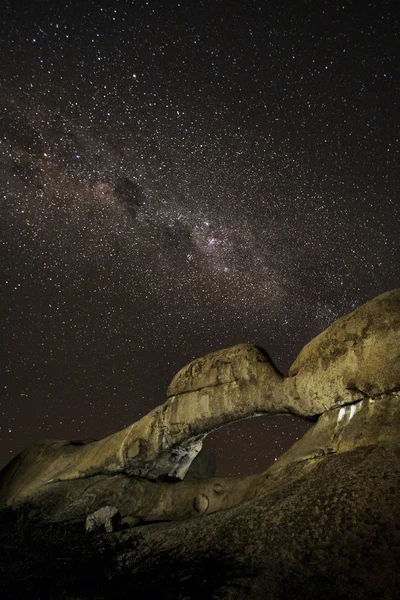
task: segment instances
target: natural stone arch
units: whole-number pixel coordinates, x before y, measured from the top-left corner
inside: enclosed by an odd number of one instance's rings
[[[202,441],[208,433],[233,421],[265,413],[287,412],[285,397],[281,393],[283,386],[283,377],[276,369],[265,352],[253,346],[245,344],[215,352],[197,360],[182,369],[173,379],[168,389],[167,401],[130,426],[101,440],[82,444],[53,440],[41,442],[36,445],[36,459],[27,460],[33,449],[28,449],[15,458],[19,463],[20,479],[26,492],[29,487],[102,475],[126,474],[130,476],[139,476],[154,480],[163,475],[183,479],[192,461],[202,447]],[[21,478],[23,469],[27,471],[27,478]],[[186,384],[190,389],[181,391]]]
[[[81,445],[59,440],[49,440],[33,445],[14,459],[1,474],[0,504],[35,495],[39,490],[51,495],[58,488],[62,504],[63,482],[81,481],[90,478],[99,484],[95,496],[110,485],[109,475],[114,476],[111,484],[122,489],[147,487],[147,483],[133,479],[138,477],[153,481],[162,475],[183,478],[193,459],[199,451],[205,435],[230,422],[265,413],[298,415],[309,418],[364,398],[386,394],[400,388],[400,289],[382,295],[336,322],[303,349],[286,379],[279,373],[265,352],[254,346],[243,344],[212,353],[187,365],[173,379],[168,389],[166,402],[129,427],[102,440]],[[183,500],[183,489],[191,490],[186,501],[193,510],[192,492],[204,493],[203,488],[194,482],[180,488]],[[240,492],[231,495],[231,503],[244,498]],[[79,502],[74,491],[74,502]],[[196,505],[206,506],[199,501]],[[179,515],[179,502],[176,509]]]
[[[200,450],[204,436],[227,423],[261,414],[291,414],[310,418],[341,405],[396,389],[400,386],[400,290],[394,290],[378,297],[337,321],[308,344],[302,350],[285,378],[278,371],[265,351],[249,344],[241,344],[209,354],[192,362],[177,373],[168,387],[166,402],[126,429],[83,449],[75,461],[73,471],[68,465],[53,476],[58,479],[77,477],[97,469],[109,472],[124,472],[154,479],[163,474],[183,478],[193,459]]]

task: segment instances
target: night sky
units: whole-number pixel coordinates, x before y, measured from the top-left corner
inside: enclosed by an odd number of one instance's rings
[[[334,320],[400,283],[399,226],[398,112],[400,31],[396,1],[207,1],[56,2],[8,0],[1,13],[0,86],[2,289],[2,395],[0,403],[0,467],[31,442],[46,437],[69,439],[101,438],[130,424],[164,401],[167,384],[182,366],[208,352],[245,341],[265,348],[284,374],[302,347]],[[297,418],[266,416],[237,423],[208,437],[204,444],[216,453],[219,475],[248,474],[265,469],[310,426]]]

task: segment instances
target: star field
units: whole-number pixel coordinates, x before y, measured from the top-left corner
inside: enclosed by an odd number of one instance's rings
[[[395,1],[372,2],[359,8],[352,2],[285,1],[280,3],[211,1],[187,2],[21,2],[9,0],[2,14],[0,60],[1,217],[3,285],[3,390],[0,407],[0,467],[25,446],[39,438],[100,438],[128,425],[165,400],[166,385],[184,364],[209,352],[243,341],[265,348],[284,374],[304,344],[335,320],[380,293],[399,286],[399,125],[397,113],[399,24]],[[309,424],[294,418],[268,416],[237,423],[208,437],[205,444],[216,453],[219,475],[246,474],[264,469],[308,429]]]

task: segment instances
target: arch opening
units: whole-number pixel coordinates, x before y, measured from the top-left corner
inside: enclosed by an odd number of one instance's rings
[[[215,456],[215,477],[246,476],[265,471],[270,466],[285,452],[306,433],[313,423],[302,418],[290,415],[275,415],[268,414],[231,423],[209,434],[203,441],[203,448],[207,451],[211,451]]]

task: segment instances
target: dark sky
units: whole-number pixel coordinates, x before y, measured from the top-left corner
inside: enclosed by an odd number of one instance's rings
[[[214,350],[245,341],[265,348],[284,374],[304,344],[340,316],[400,283],[399,228],[398,112],[400,31],[396,1],[205,1],[57,2],[8,0],[2,10],[0,59],[1,215],[3,291],[3,377],[0,416],[0,467],[27,444],[44,437],[71,439],[104,436],[125,427],[165,400],[165,388],[178,369],[193,359]],[[216,452],[219,475],[246,474],[264,469],[307,429],[308,423],[288,417],[261,417],[230,426],[208,438],[205,444]]]

